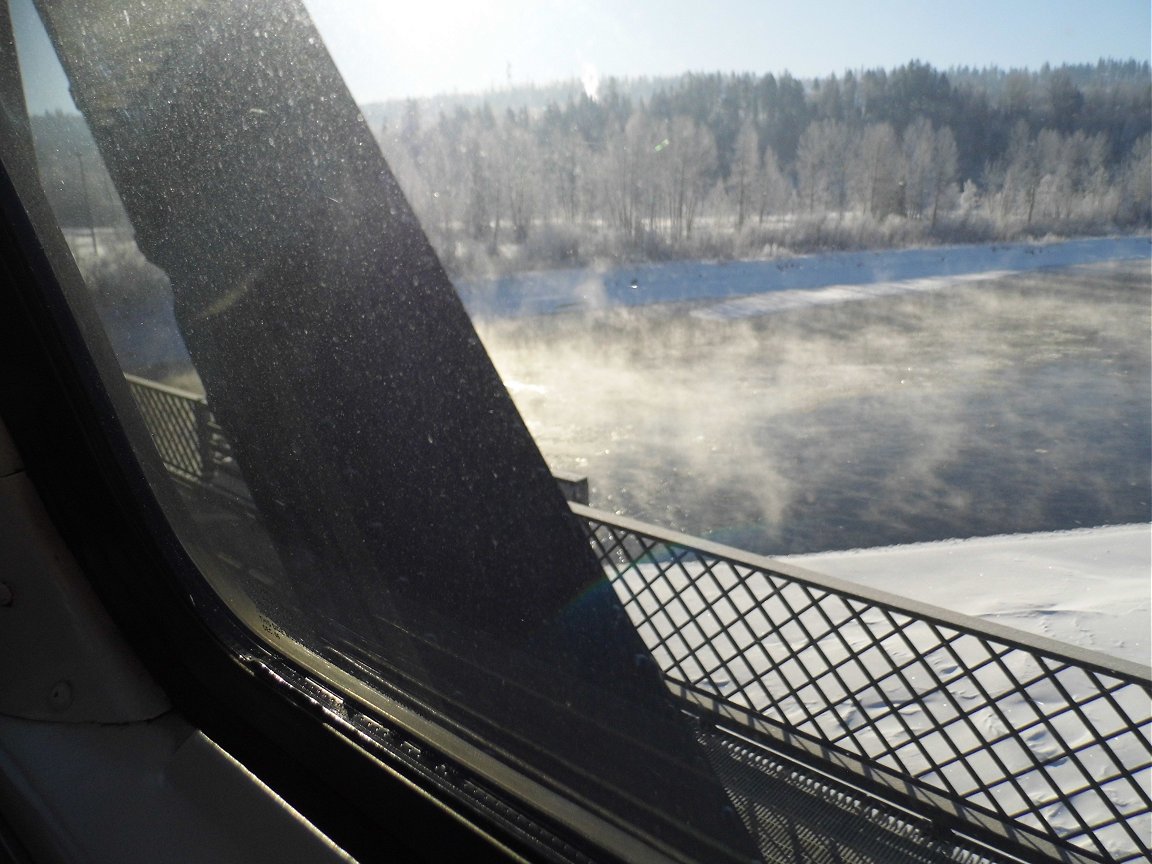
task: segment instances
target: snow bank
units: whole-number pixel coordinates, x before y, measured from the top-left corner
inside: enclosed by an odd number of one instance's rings
[[[887,591],[1147,665],[1152,664],[1152,526],[1144,524],[1105,527],[1063,532],[978,538],[781,558],[815,571]]]

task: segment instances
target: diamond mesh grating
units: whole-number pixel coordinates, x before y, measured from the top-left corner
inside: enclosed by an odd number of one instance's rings
[[[169,471],[183,479],[212,484],[218,470],[232,467],[231,447],[203,398],[133,376],[126,376],[131,391],[163,463]]]
[[[208,412],[206,403],[142,380],[128,377],[131,391],[139,407],[162,461],[170,471],[186,479],[205,480],[206,466],[202,445],[201,414]]]
[[[779,572],[767,559],[753,560],[731,550],[705,551],[647,526],[619,524],[603,513],[576,506],[596,554],[639,631],[672,685],[708,698],[708,704],[737,709],[829,750],[861,759],[903,787],[912,784],[1104,860],[1145,861],[1151,852],[1152,688],[1147,676],[1114,671],[1101,654],[1087,662],[1062,654],[1060,644],[1037,648],[1039,640],[1015,641],[973,619],[939,618],[912,603],[908,608],[819,581],[815,575]]]

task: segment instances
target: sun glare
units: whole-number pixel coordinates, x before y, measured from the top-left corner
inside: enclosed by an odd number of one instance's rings
[[[331,0],[306,0],[306,5],[335,60],[360,101],[372,96],[368,93],[356,93],[358,82],[395,96],[421,96],[464,89],[481,89],[505,83],[510,74],[509,35],[518,31],[517,22],[530,14],[523,0],[453,0],[385,5],[366,0],[335,2]]]

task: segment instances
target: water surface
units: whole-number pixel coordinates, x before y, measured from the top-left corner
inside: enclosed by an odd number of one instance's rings
[[[762,553],[779,554],[1148,521],[1152,406],[1149,327],[1152,280],[1147,259],[966,279],[925,292],[901,293],[748,317],[707,315],[717,299],[479,321],[480,333],[553,470],[589,476],[593,505]]]

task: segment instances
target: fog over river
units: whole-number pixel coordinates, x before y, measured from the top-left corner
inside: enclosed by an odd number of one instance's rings
[[[1014,273],[989,271],[902,274],[904,282],[801,287],[811,302],[764,294],[740,301],[721,285],[672,302],[626,305],[599,301],[521,317],[477,316],[480,334],[553,470],[589,477],[592,505],[754,551],[781,554],[1148,521],[1152,406],[1149,329],[1152,283],[1144,238],[1142,258]],[[581,290],[603,301],[605,284],[624,294],[656,290],[624,270],[587,276]],[[725,267],[712,265],[706,278],[724,279]]]

